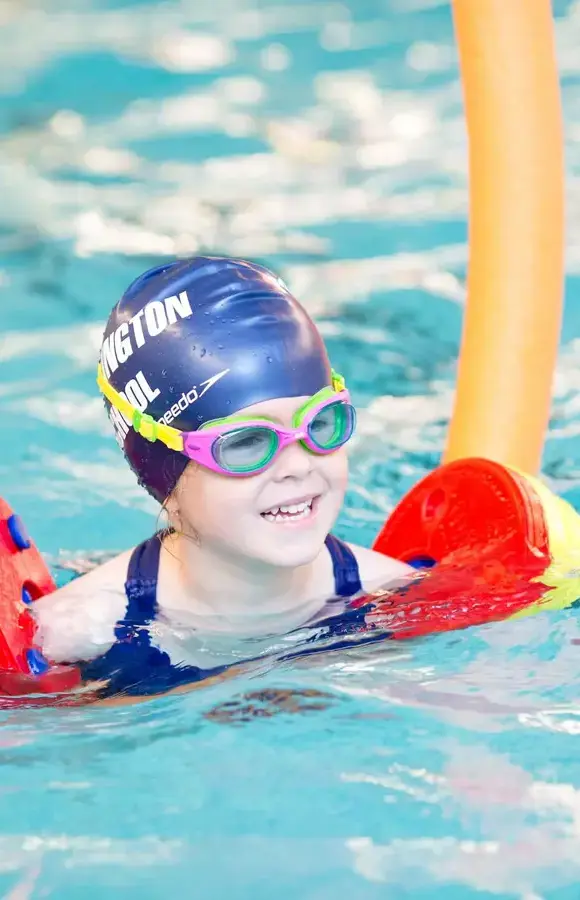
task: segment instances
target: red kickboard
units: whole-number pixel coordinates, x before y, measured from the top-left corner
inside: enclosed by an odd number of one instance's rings
[[[476,458],[456,461],[440,467],[425,477],[403,498],[390,515],[374,543],[374,549],[412,564],[423,559],[433,563],[450,562],[468,565],[478,559],[482,548],[486,548],[486,557],[500,560],[506,569],[540,575],[549,563],[548,531],[541,502],[527,480],[493,461]]]
[[[375,550],[429,571],[404,589],[375,598],[377,608],[367,620],[390,630],[393,637],[406,639],[443,631],[454,630],[504,619],[539,601],[547,589],[540,579],[550,563],[547,526],[541,501],[528,481],[512,471],[490,460],[476,458],[461,460],[442,466],[425,477],[403,498],[386,521],[374,544]]]
[[[80,684],[80,673],[75,667],[50,665],[35,644],[35,623],[28,607],[32,602],[56,589],[49,570],[34,544],[26,532],[22,522],[7,503],[0,498],[0,694],[14,695],[36,693],[50,693],[69,690]]]

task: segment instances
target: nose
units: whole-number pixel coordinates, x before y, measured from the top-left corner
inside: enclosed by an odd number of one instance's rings
[[[273,476],[275,481],[281,481],[287,478],[292,478],[297,480],[301,480],[307,477],[312,471],[313,459],[312,455],[298,442],[294,442],[283,449],[274,463],[274,467]]]

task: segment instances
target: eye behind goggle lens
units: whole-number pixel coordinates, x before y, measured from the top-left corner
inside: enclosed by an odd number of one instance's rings
[[[214,458],[222,469],[232,472],[250,472],[266,465],[276,452],[278,441],[276,434],[271,429],[258,427],[247,427],[231,431],[219,437],[215,442],[212,449]]]
[[[354,407],[346,402],[339,401],[329,404],[319,411],[308,425],[308,433],[311,440],[316,446],[323,450],[337,449],[349,440],[353,433],[356,425],[356,413]]]

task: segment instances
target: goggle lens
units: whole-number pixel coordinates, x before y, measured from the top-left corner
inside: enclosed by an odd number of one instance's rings
[[[228,432],[216,439],[212,447],[213,457],[220,468],[233,473],[240,473],[256,471],[266,466],[275,455],[278,445],[278,438],[274,431],[265,427],[243,427]]]
[[[348,441],[353,434],[356,422],[356,416],[354,408],[349,403],[338,401],[329,404],[322,408],[310,422],[308,426],[308,434],[311,441],[316,447],[323,451],[330,451],[338,448]]]

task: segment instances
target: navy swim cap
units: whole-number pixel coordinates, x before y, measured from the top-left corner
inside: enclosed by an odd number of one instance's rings
[[[159,266],[137,277],[114,308],[105,329],[100,358],[105,377],[134,407],[160,421],[186,432],[196,430],[207,421],[231,415],[256,402],[285,397],[310,396],[332,383],[330,363],[321,337],[311,318],[274,273],[254,263],[226,258],[198,257]],[[174,488],[189,461],[184,454],[171,450],[159,441],[151,443],[136,432],[122,415],[106,401],[118,442],[139,481],[161,504]]]

